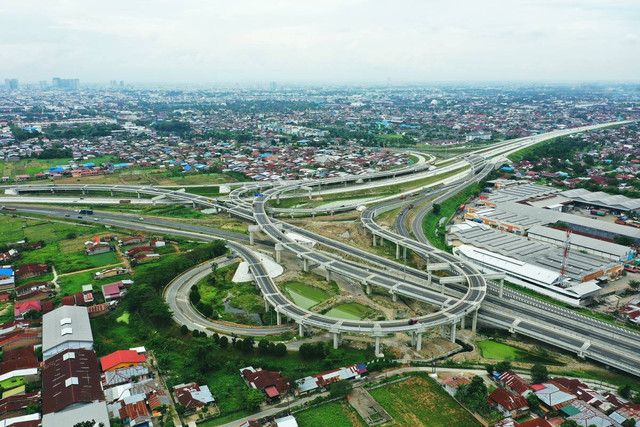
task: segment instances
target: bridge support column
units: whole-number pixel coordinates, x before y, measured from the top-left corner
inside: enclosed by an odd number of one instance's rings
[[[414,330],[411,334],[411,345],[414,346],[416,345],[416,333]]]
[[[194,208],[196,208],[196,203],[194,202],[192,202],[192,208],[196,209]],[[154,203],[155,205],[155,200]]]
[[[275,255],[276,261],[277,263],[281,263],[281,259],[282,249],[283,251],[282,245],[278,243],[278,244],[275,245]]]
[[[87,194],[86,193],[86,192],[85,188],[81,188],[83,189],[81,190],[83,195]]]
[[[442,338],[446,338],[447,334],[447,328],[449,328],[445,325],[442,325],[441,328],[441,336]]]
[[[399,259],[400,257],[400,246],[398,242],[396,245],[396,259]]]
[[[305,258],[303,258],[303,270],[304,272],[308,272],[309,270],[308,260]]]
[[[111,189],[110,191],[110,197],[113,197],[114,195],[113,191]]]
[[[277,322],[277,325],[281,325],[282,323],[281,314],[280,312],[276,312],[277,320],[276,318]]]
[[[381,354],[380,353],[380,338],[381,337],[377,336],[375,338],[375,355]]]
[[[373,238],[372,243],[373,241],[372,246],[374,246],[374,248],[377,244],[377,239],[376,235],[372,233],[372,240]]]
[[[312,190],[313,189],[309,188],[308,195],[309,200],[313,199],[312,198]]]
[[[367,282],[365,282],[365,290],[367,295],[371,295],[371,285]]]
[[[140,199],[141,197],[140,193],[138,191],[137,193],[137,198]]]
[[[443,294],[444,294],[445,288],[445,284],[441,282],[440,285],[440,293]]]
[[[422,347],[422,332],[418,332],[417,334],[416,345],[416,349],[417,351],[421,351]]]
[[[254,233],[251,231],[249,231],[249,243],[252,247],[254,244]]]
[[[298,326],[299,335],[300,337],[304,337],[305,336],[304,332],[304,328],[302,323],[299,323]]]
[[[503,297],[504,283],[504,279],[500,279],[499,292],[499,298],[502,299]]]
[[[276,196],[276,204],[279,205],[280,205],[280,194],[279,192]]]
[[[265,307],[265,312],[268,312],[269,310],[269,304],[266,298],[264,299]]]
[[[326,281],[329,282],[332,280],[332,272],[330,270],[326,270]]]
[[[427,274],[428,278],[427,276],[427,284],[429,287],[432,283],[432,276],[431,272],[428,271]]]
[[[465,329],[466,323],[466,315],[462,317],[461,320],[460,326],[461,330]]]
[[[472,332],[475,333],[477,328],[478,313],[478,309],[477,309],[473,312],[472,323]]]
[[[393,302],[397,302],[398,298],[398,295],[395,293],[393,293],[392,296],[392,300]]]
[[[456,332],[456,323],[452,323],[454,324],[451,324],[451,332],[450,336],[451,342],[454,342],[455,344]]]
[[[341,334],[340,332],[336,332],[334,333],[333,334],[333,345],[334,349],[338,349],[338,348],[341,343]]]

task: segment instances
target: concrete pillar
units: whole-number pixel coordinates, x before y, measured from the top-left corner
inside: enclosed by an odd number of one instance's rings
[[[422,347],[422,332],[418,332],[417,335],[416,349],[417,351],[421,351]]]
[[[465,329],[466,323],[466,316],[464,316],[461,318],[461,322],[460,327],[461,329]]]
[[[445,288],[445,284],[441,282],[440,285],[441,285],[440,288],[440,293],[443,294],[444,294]]]
[[[376,247],[375,246],[377,245],[377,238],[375,234],[373,232],[372,235],[373,241],[372,246]]]
[[[141,197],[140,193],[138,191],[137,193],[137,198],[140,199]]]
[[[367,295],[371,295],[371,290],[372,292],[371,285],[367,282],[365,282],[366,292]]]
[[[447,327],[446,325],[442,325],[441,328],[441,337],[444,338],[447,336]]]
[[[326,272],[326,281],[329,282],[332,280],[332,273],[331,271],[327,269]]]
[[[475,333],[477,328],[478,310],[477,308],[473,313],[472,322],[472,332]]]
[[[429,287],[432,283],[432,276],[431,272],[428,271],[427,274],[428,276],[427,280],[427,284]]]
[[[299,335],[300,337],[304,337],[305,336],[304,332],[304,328],[302,323],[299,323],[298,326],[299,326],[298,331],[299,329]]]
[[[456,332],[456,325],[457,324],[453,323],[450,328],[451,328],[451,333],[450,338],[451,336],[451,342],[454,342],[455,344]]]
[[[304,272],[308,272],[309,271],[308,260],[305,258],[303,258],[303,270]]]
[[[416,333],[415,331],[411,333],[411,345],[414,346],[416,345]]]
[[[196,208],[196,204],[193,200],[192,203],[192,208],[196,209],[194,208]]]
[[[338,349],[340,342],[340,332],[335,332],[337,333],[333,333],[333,345],[334,349]]]
[[[309,188],[308,195],[309,200],[313,199],[312,198],[312,190],[310,189]]]
[[[499,292],[499,298],[502,299],[503,297],[504,283],[504,279],[500,279]]]
[[[276,204],[279,205],[280,205],[280,194],[279,192],[276,196]]]
[[[399,259],[400,257],[400,246],[398,242],[396,245],[396,259]]]
[[[113,191],[111,189],[110,191],[110,196],[113,197],[114,195]]]
[[[265,312],[268,312],[269,310],[269,304],[266,298],[264,299],[265,307]]]
[[[380,353],[380,338],[381,337],[377,336],[375,338],[375,355],[381,354]]]
[[[393,293],[392,296],[392,300],[393,302],[397,302],[398,298],[397,294],[395,293]]]
[[[280,312],[276,312],[277,318],[277,325],[281,325],[282,323],[281,314]]]
[[[276,261],[277,263],[281,263],[281,257],[282,249],[277,249],[276,247],[275,253],[276,257]]]
[[[249,231],[249,243],[252,247],[254,244],[254,233],[253,231]]]

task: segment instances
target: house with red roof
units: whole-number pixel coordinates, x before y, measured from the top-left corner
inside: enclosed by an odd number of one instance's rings
[[[146,358],[144,354],[140,354],[134,350],[118,350],[100,359],[101,366],[103,371],[108,371],[135,366],[137,366],[146,362]]]
[[[126,424],[132,426],[143,425],[150,423],[151,419],[147,406],[144,400],[140,400],[138,401],[126,404],[124,401],[120,401],[122,406],[119,410],[120,419]]]
[[[287,378],[281,376],[280,372],[266,371],[259,368],[257,370],[251,366],[239,370],[243,379],[248,387],[257,389],[263,391],[266,395],[268,401],[278,399],[281,395],[286,393],[288,389],[287,382]]]
[[[29,278],[41,276],[47,274],[49,271],[49,266],[46,264],[32,263],[28,263],[19,266],[15,271],[15,276],[17,279],[24,278]]]
[[[118,299],[124,294],[124,289],[123,291],[124,286],[123,282],[119,281],[121,282],[116,282],[108,284],[102,286],[102,292],[104,296],[105,301],[109,301],[113,300]]]
[[[177,401],[188,410],[195,411],[203,407],[208,404],[216,402],[207,385],[199,385],[194,382],[187,384],[181,384],[174,386],[174,395]]]
[[[24,316],[27,312],[32,311],[41,312],[41,302],[38,300],[29,301],[21,302],[15,304],[14,312],[14,316],[16,320],[20,320],[24,318]]]
[[[508,391],[502,388],[497,388],[488,396],[489,404],[501,412],[506,417],[516,418],[529,412],[528,401],[522,396],[509,393]]]
[[[510,391],[524,396],[530,392],[529,385],[519,376],[515,372],[511,371],[504,371],[506,372],[498,373],[494,374],[494,378],[498,384]]]

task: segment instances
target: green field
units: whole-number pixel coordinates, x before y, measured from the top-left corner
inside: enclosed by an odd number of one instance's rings
[[[12,176],[24,174],[33,174],[48,171],[50,167],[68,165],[72,159],[68,158],[47,159],[28,158],[13,162],[0,162],[0,173],[4,176]],[[98,165],[105,162],[109,162],[113,160],[113,156],[101,156],[93,159],[85,160],[78,160],[77,164],[92,163]]]
[[[71,235],[77,235],[90,233],[97,228],[56,222],[49,222],[45,220],[32,220],[20,217],[13,218],[7,214],[0,217],[0,243],[8,243],[22,240],[25,238],[31,241],[43,241],[47,243],[66,238]]]
[[[94,293],[101,292],[102,285],[132,278],[130,275],[122,275],[100,280],[94,280],[93,274],[104,269],[102,268],[97,268],[91,270],[59,277],[58,282],[61,296],[70,295],[81,291],[83,285],[92,284]]]
[[[121,262],[115,252],[111,252],[92,256],[87,256],[83,250],[68,253],[64,253],[60,250],[58,242],[51,243],[41,249],[23,253],[21,263],[52,263],[55,267],[58,274],[63,274],[107,265],[116,264]]]
[[[354,320],[358,320],[362,318],[364,314],[371,310],[369,309],[370,308],[358,303],[344,303],[346,304],[341,304],[334,307],[332,309],[325,313],[328,316],[341,319]]]
[[[385,426],[435,427],[464,426],[482,426],[479,422],[450,396],[433,380],[422,374],[416,374],[412,379],[373,390],[370,393],[395,420]]]
[[[296,421],[300,427],[316,427],[320,426],[343,427],[350,427],[357,425],[354,421],[358,422],[361,427],[365,425],[355,411],[345,402],[330,402],[295,414]]]
[[[511,361],[529,363],[538,363],[557,364],[558,362],[552,357],[546,354],[538,354],[514,347],[492,340],[484,340],[476,342],[476,344],[481,351],[483,358],[505,361]]]
[[[329,298],[331,296],[322,290],[311,286],[296,282],[286,282],[283,286],[283,288],[293,302],[297,305],[306,309],[308,309]]]

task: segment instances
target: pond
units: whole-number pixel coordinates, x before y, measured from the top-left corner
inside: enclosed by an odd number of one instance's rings
[[[336,306],[324,314],[331,317],[350,320],[357,320],[361,319],[364,314],[370,309],[362,304],[356,303],[344,303]]]
[[[287,283],[283,288],[295,304],[303,308],[308,309],[323,301],[327,300],[330,296],[329,294],[319,289],[300,283]]]

